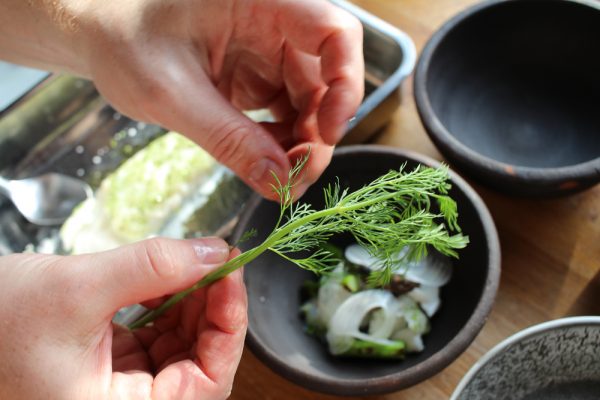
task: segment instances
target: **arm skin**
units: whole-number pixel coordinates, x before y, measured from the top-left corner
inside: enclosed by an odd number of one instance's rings
[[[0,0],[0,58],[45,69],[70,72],[92,79],[101,93],[119,111],[135,119],[157,124],[182,133],[193,139],[265,197],[273,198],[271,170],[284,182],[291,164],[311,148],[311,158],[304,172],[302,181],[294,190],[298,197],[316,180],[329,163],[334,146],[344,134],[347,122],[355,113],[364,94],[364,67],[362,49],[362,27],[356,18],[323,0]],[[276,122],[257,124],[245,117],[239,110],[269,108],[276,117]]]

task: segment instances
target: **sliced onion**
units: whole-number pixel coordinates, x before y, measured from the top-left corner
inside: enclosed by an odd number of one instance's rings
[[[378,258],[372,255],[363,247],[357,244],[353,244],[345,248],[344,256],[347,260],[353,263],[367,268],[372,270],[379,269],[383,265],[382,261]]]
[[[395,298],[395,307],[397,311],[397,312],[401,313],[408,310],[416,308],[418,308],[418,305],[416,301],[410,297],[406,295],[402,295],[397,298]]]
[[[371,337],[376,338],[386,339],[390,337],[396,326],[397,319],[396,315],[390,307],[388,308],[384,308],[378,309],[372,312],[368,327],[368,333]]]
[[[439,295],[439,287],[435,287],[431,286],[422,285],[419,287],[415,288],[406,295],[411,298],[415,301],[419,303],[424,312],[430,317],[434,315],[439,308],[441,303]]]
[[[452,273],[452,265],[448,257],[442,255],[435,251],[428,252],[428,255],[418,262],[409,262],[404,259],[408,251],[408,247],[404,247],[401,251],[393,256],[395,270],[405,275],[406,279],[424,285],[438,287],[445,285],[450,280]],[[345,249],[345,256],[350,262],[367,268],[371,270],[377,270],[382,268],[384,264],[383,260],[372,255],[363,247],[357,244],[352,244]]]
[[[354,294],[349,297],[340,305],[331,318],[327,335],[327,339],[330,347],[331,354],[342,354],[350,348],[354,339],[360,339],[373,341],[390,342],[383,339],[374,337],[371,335],[360,332],[359,328],[363,320],[372,310],[379,309],[387,310],[386,314],[392,317],[394,313],[389,309],[392,305],[395,299],[389,291],[373,289],[364,291]]]
[[[421,335],[416,333],[409,329],[405,328],[396,332],[392,335],[392,340],[400,340],[404,342],[408,352],[420,352],[424,350],[424,344]]]
[[[378,270],[384,265],[384,261],[370,254],[364,247],[357,244],[352,244],[345,249],[344,255],[346,259],[353,263],[367,268],[371,270]],[[409,249],[406,247],[392,257],[394,261],[395,259],[398,263],[406,265],[406,262],[403,262],[403,259]]]
[[[429,330],[429,319],[440,306],[439,287],[447,283],[451,277],[452,267],[450,260],[434,250],[418,262],[407,262],[405,258],[409,247],[405,248],[393,257],[397,273],[405,273],[405,278],[421,285],[408,293],[396,298],[389,290],[373,289],[351,294],[335,278],[323,285],[319,292],[318,306],[327,322],[328,330],[326,337],[332,354],[343,354],[351,348],[355,339],[360,339],[386,345],[398,340],[405,341],[408,351],[422,351],[424,347],[421,335]],[[362,246],[355,244],[345,248],[345,256],[348,261],[376,271],[384,265],[384,261],[372,255]],[[361,323],[368,327],[368,333],[361,331]]]
[[[424,334],[428,332],[430,328],[429,320],[425,313],[419,308],[412,308],[414,309],[407,310],[402,314],[408,324],[408,328],[414,332],[418,334]]]
[[[336,311],[341,304],[352,295],[349,291],[342,286],[341,283],[335,280],[330,280],[322,285],[319,289],[317,300],[317,310],[321,323],[325,326],[329,326],[329,322]]]
[[[438,252],[432,251],[423,259],[417,262],[411,262],[405,274],[406,279],[427,286],[439,287],[444,285],[450,280],[452,273],[452,264],[448,257],[444,256]]]
[[[429,328],[429,322],[428,318],[415,301],[407,295],[404,295],[396,298],[394,306],[398,322],[394,331],[406,327],[419,334],[425,333]]]

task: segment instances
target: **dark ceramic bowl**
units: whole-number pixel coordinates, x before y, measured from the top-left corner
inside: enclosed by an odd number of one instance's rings
[[[590,187],[600,181],[600,2],[593,0],[495,0],[481,3],[463,12],[447,22],[431,38],[421,54],[415,74],[415,92],[417,107],[426,130],[437,147],[452,164],[481,183],[510,194],[532,196],[543,196],[567,194]]]
[[[600,316],[581,316],[560,319],[547,322],[530,327],[513,335],[496,346],[474,365],[457,386],[451,400],[495,400],[502,399],[525,400],[564,400],[568,399],[587,400],[597,400],[600,396]]]
[[[500,270],[500,249],[495,226],[483,202],[464,180],[452,172],[451,177],[453,187],[450,194],[458,203],[460,225],[471,241],[467,248],[460,252],[460,259],[456,261],[452,280],[442,290],[442,307],[432,320],[432,330],[425,338],[425,351],[416,355],[409,355],[404,361],[361,360],[341,359],[330,356],[324,345],[303,331],[303,323],[299,317],[299,293],[302,282],[315,276],[270,253],[265,253],[245,267],[245,277],[249,300],[249,324],[247,343],[255,355],[276,372],[303,387],[322,392],[339,395],[361,395],[389,392],[408,387],[426,379],[443,369],[464,351],[481,329],[491,308],[499,282]],[[341,187],[358,188],[392,169],[398,169],[404,162],[411,169],[419,164],[438,165],[435,161],[421,156],[380,146],[350,146],[337,149],[332,162],[319,181],[309,189],[301,201],[310,202],[317,210],[323,207],[322,187],[339,177]],[[251,227],[258,229],[258,236],[240,247],[247,248],[257,245],[272,229],[279,214],[278,204],[253,197],[235,229],[234,240]],[[349,243],[337,242],[342,246]]]

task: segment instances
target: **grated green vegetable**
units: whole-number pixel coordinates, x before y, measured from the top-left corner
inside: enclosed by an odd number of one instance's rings
[[[181,203],[182,197],[217,163],[211,156],[190,140],[174,132],[170,132],[158,138],[128,160],[112,174],[104,180],[97,194],[110,223],[111,230],[128,240],[138,240],[159,231],[164,216],[173,212]]]

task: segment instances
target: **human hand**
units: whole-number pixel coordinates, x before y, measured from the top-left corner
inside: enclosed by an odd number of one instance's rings
[[[228,245],[220,239],[206,238],[186,241],[153,239],[104,253],[66,257],[31,254],[13,255],[0,258],[0,321],[0,399],[225,399],[229,394],[242,351],[247,322],[247,302],[241,271],[237,271],[206,288],[196,291],[149,327],[132,332],[110,322],[116,311],[124,306],[174,293],[190,286],[230,257]]]
[[[343,136],[348,120],[356,113],[364,91],[362,43],[362,26],[354,17],[325,0],[265,0],[261,1],[211,0],[174,1],[164,0],[138,0],[125,2],[114,1],[89,2],[89,8],[77,12],[78,35],[82,38],[79,55],[85,62],[82,73],[92,78],[100,91],[118,110],[136,119],[156,123],[189,136],[265,197],[274,198],[271,170],[285,183],[291,165],[311,148],[311,157],[295,190],[296,197],[316,180],[330,161],[334,145]],[[278,122],[257,124],[244,116],[239,110],[269,108]]]

